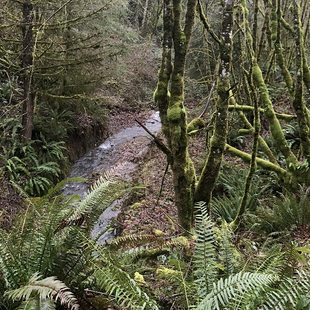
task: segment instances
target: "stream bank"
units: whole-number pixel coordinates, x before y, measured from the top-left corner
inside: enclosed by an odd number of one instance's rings
[[[73,165],[69,178],[78,177],[86,178],[90,180],[95,179],[109,171],[113,170],[113,175],[120,177],[121,180],[127,181],[132,181],[132,178],[138,167],[140,161],[148,151],[152,142],[152,138],[140,126],[136,125],[121,130],[104,141],[101,145],[87,153],[82,157]],[[95,238],[103,232],[114,218],[116,218],[120,211],[125,198],[124,197],[114,202],[103,212],[93,230],[91,235]],[[65,186],[62,191],[64,195],[69,195],[78,194],[82,199],[88,189],[90,182],[80,182],[76,183],[70,183]],[[158,135],[161,130],[160,116],[158,112],[153,112],[151,116],[145,121],[145,125],[153,134]],[[115,236],[115,232],[111,232],[107,231],[98,238],[98,243],[103,243]]]

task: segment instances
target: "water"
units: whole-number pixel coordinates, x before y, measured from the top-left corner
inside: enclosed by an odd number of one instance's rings
[[[144,129],[139,126],[134,126],[122,130],[105,140],[101,145],[87,153],[76,162],[71,171],[69,178],[77,177],[90,178],[95,175],[100,175],[113,168],[117,170],[122,179],[129,180],[137,168],[137,163],[129,159],[122,158],[121,147],[133,142],[139,139],[139,147],[137,150],[136,158],[142,158],[150,146],[151,139],[149,135]],[[99,235],[102,234],[98,240],[98,243],[102,244],[115,236],[116,232],[106,231],[103,235],[102,233],[117,216],[120,212],[121,206],[125,199],[124,197],[115,201],[102,213],[91,234],[94,239]],[[78,182],[76,183],[69,183],[65,185],[62,191],[65,196],[69,195],[78,194],[82,199],[88,191],[88,182]],[[159,134],[161,130],[161,126],[159,112],[154,112],[150,118],[145,122],[145,126],[155,135]]]

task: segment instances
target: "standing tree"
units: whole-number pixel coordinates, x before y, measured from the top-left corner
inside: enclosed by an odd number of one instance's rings
[[[233,10],[234,0],[225,0],[223,10],[223,18],[221,35],[218,39],[221,48],[218,84],[218,98],[217,109],[215,113],[215,130],[211,142],[209,154],[197,185],[197,180],[194,166],[189,154],[189,140],[188,133],[203,124],[203,119],[195,119],[188,125],[186,110],[184,104],[184,85],[185,63],[194,22],[197,5],[197,0],[188,0],[185,13],[183,12],[181,0],[164,0],[164,32],[162,62],[158,78],[157,88],[154,94],[154,99],[158,104],[163,127],[163,131],[167,140],[169,151],[167,151],[168,161],[172,166],[175,196],[175,200],[178,210],[179,221],[182,227],[188,231],[192,225],[194,200],[204,200],[209,203],[214,186],[220,167],[225,146],[228,126],[227,121],[228,101],[229,97],[232,44]],[[185,14],[184,26],[182,26],[182,18]],[[171,56],[174,51],[174,57]]]

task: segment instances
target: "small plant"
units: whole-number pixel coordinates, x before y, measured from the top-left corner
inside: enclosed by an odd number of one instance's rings
[[[256,228],[267,233],[285,231],[293,230],[297,228],[310,225],[310,194],[309,189],[301,187],[297,196],[291,193],[287,193],[283,194],[278,198],[273,198],[273,201],[264,205],[257,210],[257,215],[256,222],[257,220]]]
[[[61,166],[66,162],[64,142],[47,141],[41,133],[40,140],[21,142],[20,133],[22,127],[18,120],[10,118],[3,121],[0,125],[0,139],[2,147],[0,151],[0,173],[6,176],[11,182],[15,183],[23,189],[28,194],[33,196],[45,194],[58,179],[61,175]]]
[[[223,167],[220,172],[214,192],[213,198],[211,204],[211,213],[213,218],[220,218],[229,223],[234,220],[241,203],[244,191],[244,184],[247,173],[247,169],[240,169],[241,166],[224,163]],[[249,192],[249,196],[246,208],[247,211],[253,211],[260,205],[260,201],[274,191],[278,186],[275,181],[273,175],[267,174],[264,171],[258,170],[254,176],[253,183]]]
[[[19,217],[10,232],[0,231],[0,282],[8,309],[19,306],[23,309],[42,309],[46,307],[50,310],[60,306],[71,309],[78,309],[78,302],[74,296],[83,296],[86,288],[92,287],[112,296],[119,305],[137,308],[157,309],[156,303],[145,293],[141,289],[136,282],[112,256],[105,246],[98,245],[90,238],[89,234],[101,213],[118,197],[128,191],[125,185],[113,181],[107,177],[103,177],[95,183],[86,197],[81,202],[77,196],[65,197],[58,194],[60,189],[68,182],[81,181],[80,179],[71,179],[60,183],[41,198],[27,199],[28,208],[25,213]]]

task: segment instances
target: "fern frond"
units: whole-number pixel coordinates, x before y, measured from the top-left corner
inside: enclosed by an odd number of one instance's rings
[[[130,277],[129,274],[124,271],[113,263],[109,263],[108,267],[99,268],[95,266],[96,270],[93,275],[94,278],[99,288],[105,290],[110,296],[114,298],[117,304],[121,307],[129,307],[132,309],[142,309],[157,310],[159,309],[155,301],[150,298],[138,285],[135,280]]]
[[[302,270],[298,271],[297,269],[297,274],[295,278],[285,278],[277,289],[273,289],[268,293],[267,293],[265,298],[266,302],[263,304],[262,309],[267,310],[284,310],[288,307],[291,309],[296,309],[296,305],[302,294],[303,295],[308,295],[310,288],[310,274]]]
[[[118,306],[123,307],[128,307],[132,309],[142,309],[157,310],[159,309],[155,301],[148,296],[139,286],[135,280],[125,271],[119,266],[118,261],[113,259],[109,252],[106,249],[106,247],[99,245],[92,241],[85,239],[85,248],[95,254],[93,256],[91,264],[94,272],[88,280],[93,282],[93,284],[113,297]]]
[[[216,309],[218,310],[229,305],[231,306],[234,303],[240,304],[243,298],[251,291],[253,292],[258,289],[263,289],[268,286],[274,283],[278,278],[274,275],[255,273],[242,272],[232,275],[225,279],[221,278],[220,280],[213,284],[213,288],[197,307],[197,310],[211,310]]]
[[[224,269],[224,276],[227,277],[233,274],[235,269],[235,260],[236,262],[234,250],[235,251],[236,251],[232,244],[232,233],[230,230],[230,226],[224,221],[221,226],[218,235],[220,248],[219,252],[219,256],[223,265]]]
[[[69,309],[78,309],[79,307],[77,300],[74,295],[64,283],[56,279],[56,277],[49,277],[41,280],[41,275],[35,273],[29,280],[29,282],[24,286],[6,293],[8,297],[14,300],[29,300],[33,295],[37,295],[41,300],[54,300],[62,305],[66,305]]]
[[[70,178],[63,180],[55,185],[55,186],[51,188],[43,198],[46,200],[48,200],[58,194],[61,190],[66,184],[71,183],[87,181],[87,179],[78,177],[74,178]]]
[[[247,269],[247,271],[254,272],[266,273],[271,274],[281,274],[283,270],[285,267],[285,258],[286,252],[282,252],[281,249],[281,245],[274,245],[266,252],[265,251],[261,251],[253,260]]]
[[[131,234],[129,235],[119,236],[107,242],[107,246],[112,247],[110,248],[115,248],[119,249],[124,246],[137,246],[141,244],[151,243],[152,242],[159,243],[161,244],[165,242],[165,238],[153,235],[154,234]]]
[[[21,304],[17,309],[18,310],[52,310],[56,309],[56,306],[54,302],[50,300],[42,300],[38,297],[36,298],[31,298]]]
[[[211,291],[213,282],[216,280],[217,274],[217,266],[215,246],[215,238],[213,229],[213,225],[207,213],[206,209],[205,204],[199,203],[195,205],[197,210],[196,219],[196,232],[197,238],[195,242],[195,250],[193,256],[194,267],[195,269],[194,274],[196,279],[195,281],[197,285],[198,293],[198,297],[200,301],[203,298]]]

